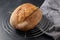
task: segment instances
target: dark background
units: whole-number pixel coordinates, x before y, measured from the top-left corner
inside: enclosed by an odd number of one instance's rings
[[[4,20],[6,20],[4,18],[8,17],[8,14],[11,14],[16,7],[23,3],[28,2],[33,4],[39,7],[40,7],[44,0],[0,0],[0,40],[53,40],[51,36],[50,38],[49,36],[44,34],[39,37],[33,38],[27,38],[19,37],[19,39],[15,38],[11,38],[13,37],[9,36],[9,34],[6,34],[8,33],[4,30],[3,26],[5,25],[2,25]]]

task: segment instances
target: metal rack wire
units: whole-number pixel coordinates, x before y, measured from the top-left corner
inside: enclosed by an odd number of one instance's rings
[[[26,32],[21,32],[23,31],[15,30],[9,23],[9,19],[8,21],[9,17],[6,17],[4,21],[3,19],[3,23],[1,24],[3,24],[3,28],[10,36],[15,37],[21,37],[19,36],[26,38],[32,38],[40,36],[44,33],[43,31],[46,31],[48,29],[50,29],[48,28],[52,26],[52,23],[45,17],[47,16],[43,16],[42,20],[37,24],[35,28]],[[42,32],[41,29],[43,30]]]

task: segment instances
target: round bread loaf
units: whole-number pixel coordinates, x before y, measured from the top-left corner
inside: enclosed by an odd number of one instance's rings
[[[10,23],[13,28],[23,31],[27,31],[32,29],[35,28],[35,27],[40,21],[42,17],[42,13],[40,9],[34,5],[29,3],[24,3],[26,4],[23,4],[19,6],[15,9],[11,15],[10,19]]]

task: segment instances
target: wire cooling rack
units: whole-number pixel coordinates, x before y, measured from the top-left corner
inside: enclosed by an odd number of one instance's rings
[[[41,36],[44,33],[43,31],[45,31],[48,30],[52,26],[53,23],[52,23],[46,18],[46,16],[43,15],[43,17],[41,20],[36,26],[35,28],[26,32],[22,32],[22,31],[16,30],[10,25],[9,20],[10,19],[10,15],[8,17],[5,17],[5,19],[4,19],[2,24],[3,25],[3,29],[6,31],[6,33],[8,33],[11,37],[24,37],[24,38],[34,38],[35,37]],[[41,30],[41,29],[43,29]],[[42,30],[44,30],[42,31]]]

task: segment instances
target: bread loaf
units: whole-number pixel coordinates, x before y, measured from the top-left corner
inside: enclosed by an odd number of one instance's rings
[[[34,26],[37,25],[41,19],[42,17],[42,13],[40,9],[34,5],[29,3],[24,3],[26,4],[23,4],[19,6],[15,9],[11,15],[10,19],[10,23],[13,28],[16,29],[23,31],[27,31],[32,29],[36,27]]]

